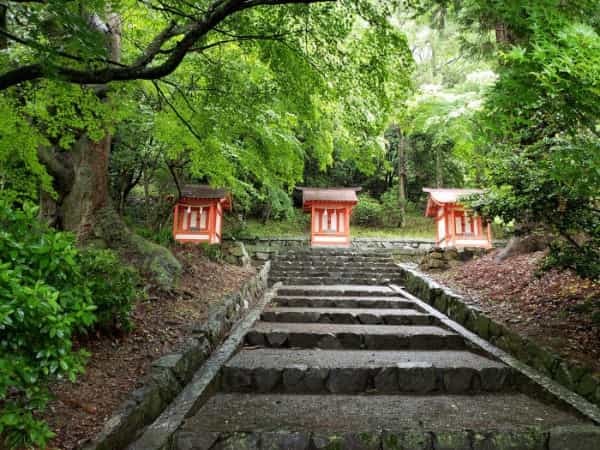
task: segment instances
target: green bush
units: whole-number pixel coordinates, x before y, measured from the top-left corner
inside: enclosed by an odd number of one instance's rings
[[[401,208],[398,187],[394,186],[381,196],[382,212],[382,219],[384,227],[393,227],[391,228],[399,227],[402,223],[403,218]]]
[[[139,277],[137,272],[129,266],[124,265],[115,253],[108,250],[86,249],[80,252],[80,268],[86,277],[86,285],[90,289],[93,301],[96,308],[95,313],[97,326],[105,330],[123,329],[129,332],[132,328],[131,313],[134,304],[133,301],[139,294],[137,287],[139,283]]]
[[[377,200],[367,195],[361,195],[359,198],[358,203],[354,209],[352,215],[352,223],[363,226],[383,226],[383,207]]]
[[[43,447],[52,434],[48,427],[38,416],[48,401],[48,383],[54,380],[68,378],[72,380],[83,371],[86,351],[73,349],[73,336],[78,333],[84,333],[96,324],[104,325],[114,319],[108,317],[115,313],[121,323],[126,319],[135,290],[130,272],[122,268],[114,256],[106,251],[79,252],[72,235],[50,229],[36,219],[37,209],[27,204],[21,211],[13,209],[5,202],[0,202],[0,436],[8,448]]]

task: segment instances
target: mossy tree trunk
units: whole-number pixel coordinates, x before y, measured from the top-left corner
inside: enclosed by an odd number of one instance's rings
[[[100,245],[115,249],[156,281],[158,285],[167,289],[172,287],[181,269],[180,264],[168,249],[146,240],[130,231],[114,208],[110,198],[108,174],[112,137],[108,132],[98,141],[94,141],[86,134],[82,134],[67,153],[53,149],[40,149],[40,158],[54,178],[58,198],[53,202],[46,196],[42,197],[43,214],[52,222],[63,229],[74,232],[80,243]],[[114,60],[118,60],[120,51],[120,21],[116,15],[110,15],[107,22],[109,31],[107,35],[111,56]],[[109,95],[106,86],[94,86],[95,92],[102,96]]]

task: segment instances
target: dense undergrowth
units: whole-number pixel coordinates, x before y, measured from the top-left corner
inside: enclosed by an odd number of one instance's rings
[[[95,330],[110,332],[131,327],[129,315],[138,292],[137,274],[134,270],[123,265],[114,253],[104,250],[78,248],[73,235],[51,229],[37,219],[37,208],[27,204],[21,209],[13,209],[5,202],[0,202],[0,436],[8,448],[42,448],[53,435],[47,424],[38,418],[49,400],[48,383],[64,378],[74,380],[84,369],[87,352],[73,344],[77,337]]]

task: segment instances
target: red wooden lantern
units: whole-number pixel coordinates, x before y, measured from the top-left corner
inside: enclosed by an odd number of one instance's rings
[[[484,193],[480,189],[442,189],[424,188],[423,191],[429,193],[428,201],[425,215],[435,218],[436,228],[436,244],[440,247],[473,247],[492,248],[491,228],[489,224],[483,224],[481,217],[471,215],[459,202],[460,198],[475,193]]]
[[[316,188],[300,187],[303,194],[303,211],[311,213],[311,246],[339,246],[346,247],[350,246],[350,218],[353,207],[357,204],[357,200],[356,192],[361,190],[361,188]]]
[[[221,242],[223,216],[224,210],[230,210],[232,206],[231,195],[224,189],[218,189],[203,185],[185,185],[181,191],[181,196],[174,208],[173,235],[175,240],[179,242],[188,242],[216,244]]]

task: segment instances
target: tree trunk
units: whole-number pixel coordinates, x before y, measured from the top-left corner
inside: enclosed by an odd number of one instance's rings
[[[60,195],[54,206],[50,205],[46,198],[42,203],[47,217],[52,211],[57,217],[57,222],[63,229],[74,232],[80,244],[91,244],[110,247],[118,251],[152,277],[163,288],[171,288],[181,268],[178,262],[169,250],[131,233],[113,207],[109,194],[108,171],[112,137],[107,131],[105,136],[97,142],[93,141],[85,134],[81,135],[69,152],[40,150],[40,159],[54,177],[56,190]],[[107,43],[113,60],[118,60],[120,53],[120,22],[118,16],[111,14],[108,20],[109,34]],[[101,95],[108,95],[106,86],[94,86],[95,91]]]
[[[7,17],[7,6],[3,5],[0,5],[0,30],[7,30],[7,24],[8,26]],[[7,37],[1,34],[0,35],[0,49],[6,49],[8,45]]]
[[[398,150],[398,168],[399,190],[399,204],[401,215],[400,223],[400,227],[404,227],[405,223],[406,207],[406,139],[403,133],[399,131]]]
[[[436,187],[440,189],[443,185],[442,159],[442,153],[441,146],[437,145],[439,146],[436,146],[435,155],[435,165]]]

